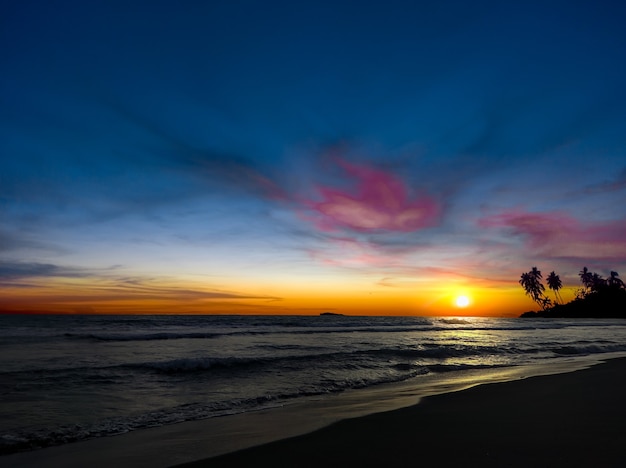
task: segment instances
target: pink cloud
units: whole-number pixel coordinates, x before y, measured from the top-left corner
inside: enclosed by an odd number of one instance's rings
[[[412,198],[409,195],[409,190],[403,181],[390,173],[370,168],[355,165],[340,161],[340,165],[345,171],[355,186],[353,190],[331,188],[324,186],[317,187],[323,200],[308,202],[309,207],[314,210],[319,217],[317,223],[322,230],[335,231],[343,228],[358,231],[372,231],[411,232],[431,226],[436,222],[440,211],[438,203],[431,197],[424,195]]]
[[[553,258],[560,257],[598,259],[612,259],[616,261],[626,261],[626,220],[594,223],[584,223],[564,213],[533,213],[516,210],[509,212],[483,218],[479,222],[479,226],[487,228],[509,228],[513,234],[521,236],[525,239],[528,246],[537,252]]]
[[[343,237],[339,238],[330,238],[325,248],[318,250],[310,250],[309,254],[320,263],[331,266],[348,267],[365,267],[384,268],[395,267],[402,265],[403,255],[395,255],[391,256],[380,248],[367,242],[363,242],[353,239]]]

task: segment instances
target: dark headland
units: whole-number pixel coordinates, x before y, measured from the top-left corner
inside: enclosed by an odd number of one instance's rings
[[[542,281],[543,277],[541,271],[534,267],[528,272],[522,274],[519,282],[529,296],[542,308],[538,311],[524,312],[520,317],[529,318],[539,317],[550,318],[626,318],[626,287],[616,271],[611,271],[609,277],[605,279],[597,273],[592,273],[585,266],[579,273],[582,286],[577,290],[575,299],[564,304],[558,291],[563,287],[560,278],[553,270],[546,278],[548,288],[553,291],[554,299],[550,299],[547,295]]]

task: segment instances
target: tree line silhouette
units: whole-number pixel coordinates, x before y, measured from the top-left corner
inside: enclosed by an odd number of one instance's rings
[[[603,278],[600,274],[589,271],[586,266],[578,273],[583,286],[576,290],[575,297],[571,302],[565,304],[559,291],[564,287],[560,278],[553,270],[546,278],[547,288],[553,291],[554,301],[547,296],[541,271],[535,266],[530,271],[522,273],[519,282],[529,297],[540,306],[541,310],[537,312],[525,312],[521,317],[597,317],[608,318],[621,317],[626,318],[626,287],[616,271],[611,271],[609,278]]]

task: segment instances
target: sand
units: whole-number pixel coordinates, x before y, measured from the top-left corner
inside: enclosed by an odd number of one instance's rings
[[[277,409],[142,430],[120,436],[103,438],[0,457],[0,467],[42,468],[101,467],[222,467],[271,466],[275,467],[452,466],[543,467],[580,466],[601,467],[626,467],[626,357],[574,372],[525,378],[536,373],[561,372],[571,367],[572,362],[560,368],[513,368],[494,373],[470,373],[456,382],[434,380],[425,387],[395,386],[393,392],[383,388],[343,394],[306,405],[295,405]],[[578,368],[594,362],[577,360]],[[430,394],[419,402],[419,396]]]
[[[265,466],[280,467],[360,467],[369,466],[392,467],[446,466],[517,467],[626,467],[626,359],[615,359],[585,370],[564,374],[535,377],[512,382],[482,385],[463,391],[428,397],[419,404],[411,407],[339,422],[313,433],[185,465],[185,468]]]

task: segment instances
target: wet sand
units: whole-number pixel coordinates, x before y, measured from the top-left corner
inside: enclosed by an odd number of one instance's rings
[[[412,407],[341,421],[309,434],[275,442],[184,465],[188,468],[273,466],[278,467],[360,467],[369,466],[392,467],[445,466],[542,467],[626,467],[626,359],[615,359],[588,369],[564,374],[534,377],[510,382],[481,385],[462,391],[428,397]]]

